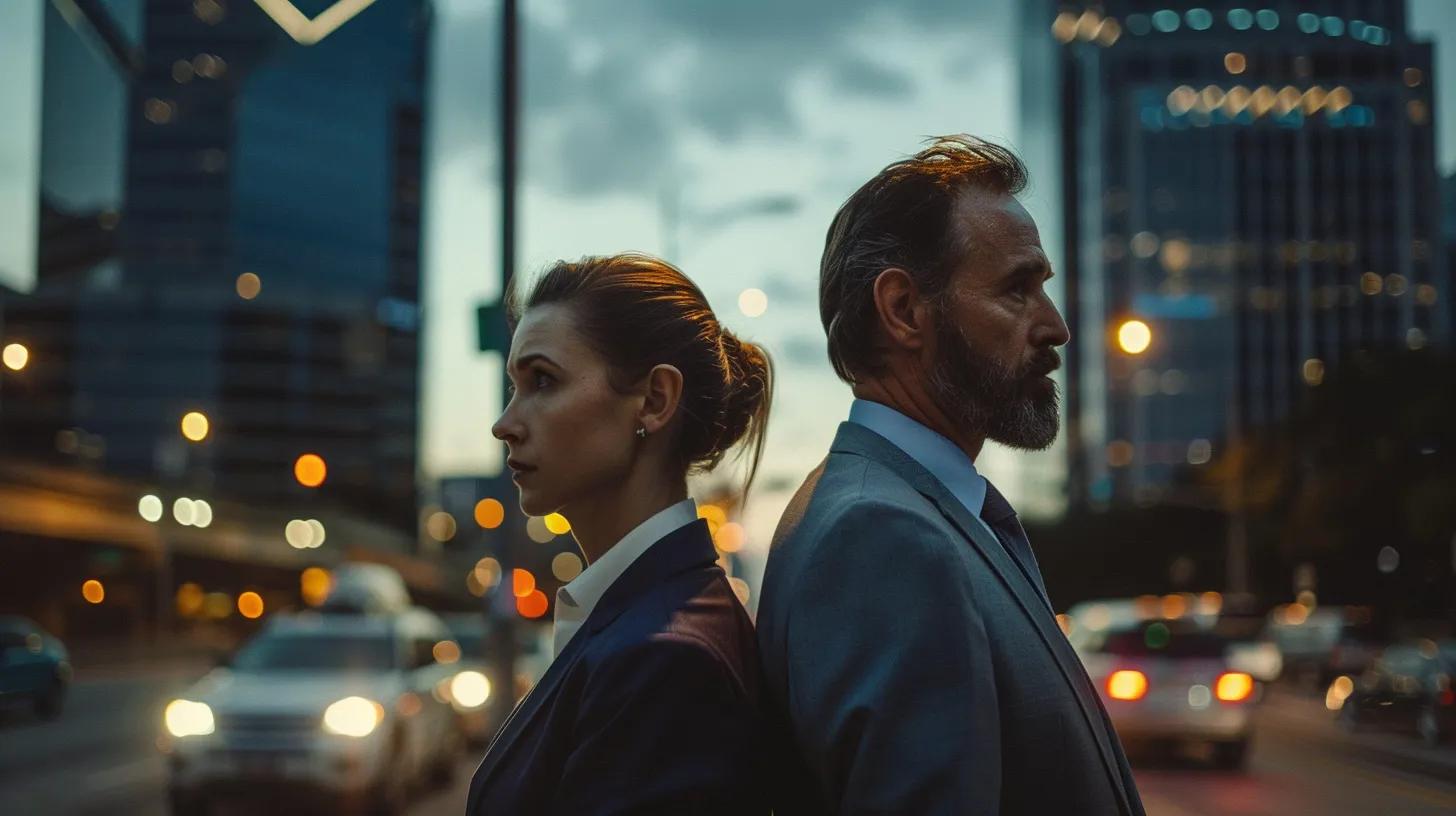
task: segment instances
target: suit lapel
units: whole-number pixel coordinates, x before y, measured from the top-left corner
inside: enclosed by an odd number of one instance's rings
[[[511,750],[517,737],[553,696],[559,685],[580,657],[589,641],[654,586],[671,577],[689,569],[711,566],[716,560],[716,553],[705,521],[699,519],[669,534],[654,544],[615,581],[594,608],[582,627],[550,665],[540,680],[517,706],[490,744],[472,779],[467,801],[467,814],[475,814],[485,784]]]
[[[1068,684],[1097,743],[1105,770],[1119,796],[1124,812],[1131,813],[1122,781],[1122,775],[1103,724],[1100,700],[1087,698],[1094,693],[1083,666],[1053,618],[1041,593],[1030,581],[1021,567],[1012,562],[1010,554],[941,482],[896,446],[868,429],[853,423],[841,423],[832,450],[862,455],[889,468],[930,501],[977,551],[1033,624]]]
[[[472,777],[467,803],[466,814],[477,814],[476,803],[485,783],[500,764],[501,760],[509,751],[525,726],[550,698],[582,651],[586,637],[574,637],[554,660],[540,679],[517,705],[489,745],[481,762]]]

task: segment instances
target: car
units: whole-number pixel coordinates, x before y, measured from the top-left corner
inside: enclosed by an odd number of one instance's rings
[[[448,613],[441,615],[460,648],[459,677],[451,686],[451,701],[459,715],[465,732],[472,745],[481,746],[487,743],[498,727],[494,707],[486,704],[493,691],[487,679],[493,675],[488,654],[489,646],[484,618],[480,612],[465,613]],[[522,699],[549,665],[551,656],[549,645],[542,642],[541,631],[549,632],[549,627],[538,627],[518,622],[517,652],[513,690],[515,703]]]
[[[0,704],[29,706],[41,719],[54,719],[60,716],[74,674],[65,645],[30,619],[14,615],[0,615]]]
[[[387,614],[404,611],[412,606],[404,580],[397,571],[385,565],[359,562],[347,562],[337,566],[332,573],[329,590],[319,608],[324,611]]]
[[[1259,680],[1230,662],[1231,641],[1205,625],[1186,619],[1153,619],[1120,624],[1085,634],[1076,647],[1122,741],[1131,744],[1154,742],[1206,743],[1212,745],[1214,762],[1221,767],[1238,770],[1244,766],[1253,732],[1253,710],[1263,691]]]
[[[1283,656],[1287,675],[1298,685],[1313,689],[1324,689],[1336,676],[1360,674],[1375,656],[1378,648],[1371,624],[1371,611],[1366,607],[1319,606],[1311,608],[1298,603],[1293,603],[1274,608],[1268,615],[1268,632]]]
[[[170,802],[173,814],[207,813],[213,800],[266,794],[269,799],[296,798],[382,813],[400,812],[413,788],[426,781],[447,784],[465,742],[447,688],[458,673],[450,634],[438,616],[419,608],[390,614],[308,612],[275,617],[231,658],[166,706],[161,746],[168,760]]]
[[[1355,678],[1343,674],[1332,682],[1326,694],[1326,707],[1338,712],[1338,721],[1350,731],[1369,726],[1413,732],[1432,746],[1451,741],[1456,735],[1456,691],[1452,688],[1456,675],[1456,640],[1417,639],[1387,646],[1368,669]]]

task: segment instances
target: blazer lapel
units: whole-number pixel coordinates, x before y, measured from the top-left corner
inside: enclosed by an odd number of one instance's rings
[[[1071,689],[1096,740],[1105,770],[1119,796],[1124,812],[1131,813],[1118,764],[1104,728],[1100,700],[1087,698],[1093,693],[1084,668],[1052,616],[1043,597],[1006,550],[945,486],[922,466],[897,447],[874,432],[854,423],[841,423],[832,450],[864,456],[889,468],[929,500],[972,545],[1015,599],[1025,615],[1030,619]]]
[[[575,636],[552,662],[545,673],[513,710],[487,748],[483,758],[472,777],[467,803],[466,814],[477,814],[476,804],[486,782],[494,771],[499,767],[502,757],[508,753],[514,742],[525,726],[553,694],[582,650],[586,638]]]
[[[467,814],[474,814],[486,782],[512,748],[516,738],[551,697],[592,638],[653,587],[672,576],[693,568],[710,567],[717,557],[705,520],[698,519],[657,541],[615,581],[594,608],[582,628],[553,661],[539,681],[517,706],[490,744],[472,779],[467,801]]]

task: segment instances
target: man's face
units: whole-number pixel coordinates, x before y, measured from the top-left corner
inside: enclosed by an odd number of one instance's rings
[[[939,408],[964,429],[1014,448],[1042,450],[1054,441],[1059,426],[1058,388],[1048,375],[1061,365],[1055,347],[1068,343],[1070,333],[1043,286],[1052,273],[1033,220],[1013,196],[969,189],[960,197],[954,219],[968,248],[953,271],[936,313],[934,361],[928,386]]]

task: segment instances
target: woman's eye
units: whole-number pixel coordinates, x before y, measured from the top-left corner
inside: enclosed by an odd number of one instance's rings
[[[535,388],[540,389],[549,386],[552,381],[550,375],[543,373],[537,373],[534,380]]]

